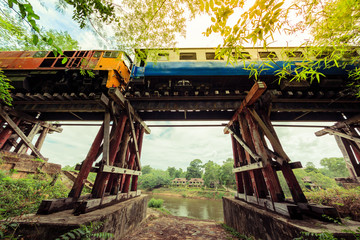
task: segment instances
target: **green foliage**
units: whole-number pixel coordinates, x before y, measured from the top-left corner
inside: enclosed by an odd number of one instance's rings
[[[167,172],[168,170],[169,175],[171,178],[175,178],[176,168],[174,167],[168,167]]]
[[[163,199],[159,199],[151,198],[151,199],[148,203],[148,207],[153,208],[161,208],[164,201]]]
[[[18,223],[3,221],[1,222],[0,223],[0,239],[13,240],[17,240],[18,238],[14,236],[14,234],[16,230],[19,226],[19,224]],[[0,211],[2,210],[1,208]]]
[[[143,175],[151,173],[152,169],[150,166],[151,165],[146,165],[142,167],[142,171],[141,169]]]
[[[228,158],[225,162],[224,160],[222,167],[221,165],[220,174],[220,180],[221,184],[228,186],[231,186],[235,184],[235,175],[232,171],[234,167],[234,161],[232,158]]]
[[[146,174],[140,175],[138,180],[139,188],[144,189],[151,190],[155,188],[158,188],[163,186],[168,185],[171,183],[171,179],[167,171],[155,169],[152,169],[150,173]]]
[[[334,158],[327,158],[321,159],[320,163],[324,168],[324,170],[321,170],[322,173],[327,176],[332,177],[348,177],[349,175],[348,169],[346,168],[346,164],[343,158],[338,158],[332,157]]]
[[[212,161],[208,161],[203,167],[204,168],[204,172],[203,179],[207,187],[210,187],[211,183],[219,183],[220,177],[220,166]]]
[[[347,189],[336,187],[331,189],[308,192],[305,192],[306,196],[308,200],[314,203],[328,206],[332,206],[337,209],[342,217],[350,217],[354,220],[360,221],[360,187],[352,189]]]
[[[191,161],[189,167],[187,167],[186,178],[188,180],[192,178],[201,178],[202,176],[202,161],[199,159],[194,159],[196,160]]]
[[[301,236],[298,238],[294,238],[294,240],[312,239],[323,240],[336,240],[338,239],[334,237],[333,234],[332,234],[328,232],[315,233],[305,232],[301,232]]]
[[[88,240],[96,238],[101,239],[108,239],[113,238],[114,235],[111,233],[102,232],[98,232],[104,224],[101,222],[90,222],[90,224],[88,225],[82,225],[80,228],[74,229],[56,238],[56,240],[64,240],[75,239]]]
[[[3,209],[0,212],[0,219],[7,219],[5,218],[36,212],[40,204],[43,199],[62,198],[67,196],[68,190],[61,182],[57,182],[53,185],[51,185],[52,179],[46,176],[42,175],[30,175],[24,179],[13,179],[7,174],[1,171],[0,176],[0,209]]]
[[[3,71],[0,70],[0,100],[6,104],[11,105],[12,99],[10,92],[11,88],[12,90],[13,88],[10,83],[11,81],[4,75]]]

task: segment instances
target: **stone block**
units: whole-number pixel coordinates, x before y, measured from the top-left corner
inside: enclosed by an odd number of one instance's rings
[[[98,232],[105,232],[114,234],[114,239],[119,239],[125,236],[127,232],[137,227],[146,216],[148,197],[147,195],[143,195],[103,208],[95,210],[91,212],[75,216],[72,213],[73,210],[68,210],[47,215],[28,215],[15,218],[11,220],[20,224],[20,225],[15,234],[17,236],[21,236],[25,239],[41,239],[52,240],[69,231],[80,227],[80,225],[88,225],[92,222],[101,222],[102,225]]]
[[[268,211],[259,207],[231,197],[223,197],[223,202],[224,220],[225,224],[233,228],[237,231],[247,236],[252,236],[256,239],[269,240],[290,240],[301,236],[301,232],[305,232],[320,233],[325,231],[331,233],[338,238],[351,239],[355,239],[352,234],[343,232],[344,229],[351,230],[355,232],[358,227],[360,227],[360,222],[350,221],[351,220],[343,221],[344,225],[340,225],[336,223],[332,223],[324,222],[304,216],[304,220],[298,220],[290,219],[273,212]]]

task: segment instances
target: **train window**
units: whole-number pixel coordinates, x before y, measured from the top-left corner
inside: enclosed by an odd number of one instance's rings
[[[356,50],[352,50],[350,51],[345,51],[343,55],[344,58],[349,58],[358,57],[359,55],[357,51]]]
[[[117,58],[120,52],[118,51],[106,51],[103,56],[105,58]]]
[[[36,52],[33,56],[35,58],[43,58],[47,55],[48,51],[40,51]]]
[[[100,57],[102,52],[100,51],[96,51],[93,56],[95,58],[99,58]]]
[[[301,51],[285,51],[285,55],[286,53],[287,57],[292,58],[302,58],[303,56],[303,52]]]
[[[194,60],[198,59],[196,57],[196,53],[180,53],[180,60]]]
[[[319,59],[323,58],[330,57],[332,53],[332,51],[320,51],[316,53],[316,58]]]
[[[237,56],[237,59],[251,59],[250,53],[249,52],[245,52],[237,53],[233,52],[232,54],[234,58],[235,57],[236,58]]]
[[[275,52],[259,52],[259,54],[260,58],[265,59],[277,59],[277,56]]]
[[[168,61],[169,59],[169,53],[158,53],[157,56],[157,60],[160,61]]]
[[[218,60],[220,59],[215,59],[215,53],[213,52],[207,52],[206,55],[206,60]]]

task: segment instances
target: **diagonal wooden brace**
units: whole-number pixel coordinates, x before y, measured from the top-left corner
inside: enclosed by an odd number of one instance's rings
[[[24,142],[33,152],[36,156],[42,159],[46,159],[45,158],[31,142],[27,137],[17,125],[9,116],[10,115],[6,114],[1,108],[0,113],[0,115],[18,135]]]
[[[131,133],[135,150],[136,163],[139,169],[140,170],[141,170],[141,166],[139,152],[137,137],[135,131],[135,129],[132,117],[131,114],[132,116],[130,109],[130,105],[128,101],[126,101],[126,108],[130,124],[131,129]]]

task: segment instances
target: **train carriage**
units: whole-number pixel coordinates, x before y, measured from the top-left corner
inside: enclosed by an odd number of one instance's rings
[[[137,49],[136,51],[142,58],[138,58],[132,69],[132,79],[130,84],[132,96],[141,95],[145,92],[151,92],[147,94],[170,95],[214,95],[231,94],[235,91],[240,92],[249,89],[255,81],[254,77],[249,79],[251,72],[251,68],[257,69],[262,68],[260,79],[266,82],[270,89],[286,90],[289,86],[288,82],[284,81],[280,86],[276,72],[290,62],[293,68],[301,64],[304,60],[304,55],[310,60],[316,60],[328,53],[323,52],[320,54],[309,54],[308,49],[304,48],[269,48],[265,50],[262,48],[246,48],[240,53],[233,52],[233,59],[236,58],[236,62],[229,62],[227,58],[219,59],[215,59],[215,48],[194,48],[172,49]],[[347,83],[347,71],[353,68],[352,64],[345,69],[335,67],[329,68],[321,67],[319,71],[325,75],[319,83],[316,81],[310,86],[309,82],[298,83],[294,82],[291,84],[295,90],[305,88],[315,90],[321,88],[329,89],[334,88],[345,87]],[[358,49],[353,49],[343,54],[344,61],[349,61],[351,57],[358,57],[359,53]],[[260,67],[263,62],[267,64]]]
[[[12,82],[11,84],[15,87],[15,92],[43,93],[64,92],[95,92],[104,91],[110,87],[119,87],[124,90],[130,78],[131,60],[125,52],[117,51],[92,50],[90,51],[64,51],[63,55],[56,55],[51,51],[16,51],[0,52],[0,68]]]

